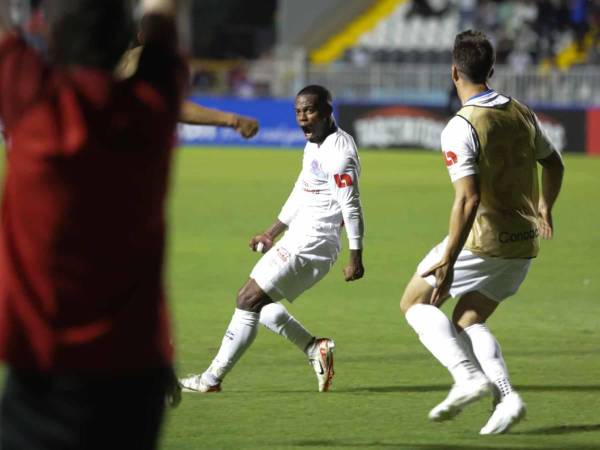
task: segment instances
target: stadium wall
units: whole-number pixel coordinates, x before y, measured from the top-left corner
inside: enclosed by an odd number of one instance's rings
[[[355,137],[359,146],[375,148],[412,148],[439,149],[440,134],[452,113],[447,108],[431,106],[383,103],[336,102],[334,113],[341,126]],[[261,147],[303,148],[305,140],[295,121],[293,99],[242,99],[193,97],[190,99],[207,107],[220,109],[258,118],[261,126],[259,134],[251,140],[243,140],[234,130],[226,128],[181,125],[179,129],[180,141],[183,145],[245,146]],[[600,155],[600,108],[560,108],[543,107],[535,109],[545,130],[561,151]]]

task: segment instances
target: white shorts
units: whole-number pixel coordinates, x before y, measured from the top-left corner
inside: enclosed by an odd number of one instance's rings
[[[311,287],[327,274],[335,262],[340,251],[339,239],[332,237],[332,239],[292,235],[288,232],[262,257],[254,267],[250,275],[264,292],[275,302],[285,298],[291,302],[303,292]]]
[[[516,259],[510,259],[484,256],[475,254],[467,250],[462,250],[459,255],[454,268],[454,279],[450,291],[451,297],[459,297],[469,292],[476,291],[495,301],[499,302],[515,294],[527,275],[531,263],[531,259],[520,258]],[[417,268],[418,275],[424,273],[441,260],[445,250],[448,237],[431,250],[420,263]],[[430,276],[423,278],[430,286],[435,287],[435,276]]]

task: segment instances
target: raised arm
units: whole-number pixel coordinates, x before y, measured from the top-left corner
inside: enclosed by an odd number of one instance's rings
[[[234,113],[227,112],[202,106],[190,101],[185,101],[182,106],[180,121],[187,124],[196,125],[208,125],[229,127],[235,129],[242,137],[247,139],[253,137],[259,131],[259,125],[256,119],[239,115]]]
[[[175,19],[177,0],[142,0],[142,17],[140,30],[144,37],[144,46],[140,53],[137,69],[133,76],[147,81],[159,88],[173,100],[177,99],[177,111],[180,107],[180,96],[183,91],[186,81],[187,70],[178,52],[178,44],[176,23]]]
[[[142,11],[143,15],[157,14],[163,16],[167,17],[174,18],[177,12],[177,0],[142,0]],[[146,34],[146,39],[150,38]]]
[[[10,29],[9,3],[10,2],[4,0],[0,2],[0,42],[5,35]]]

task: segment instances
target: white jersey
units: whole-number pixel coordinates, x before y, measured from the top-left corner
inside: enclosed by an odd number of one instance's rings
[[[444,153],[452,182],[469,175],[473,175],[479,172],[477,163],[478,159],[479,147],[477,135],[471,124],[459,116],[455,116],[448,122],[441,135],[441,146]],[[490,89],[468,100],[464,106],[473,105],[477,106],[490,107],[501,105],[509,102],[509,98]],[[556,150],[541,127],[538,118],[534,115],[536,123],[536,158],[539,160],[547,157]]]
[[[364,232],[363,214],[359,196],[360,161],[354,139],[349,134],[338,128],[335,132],[329,135],[321,145],[309,142],[305,145],[302,169],[293,190],[278,216],[279,220],[288,226],[289,232],[308,236],[325,237],[334,236],[339,239],[340,228],[344,223],[348,237],[350,249],[361,249]]]

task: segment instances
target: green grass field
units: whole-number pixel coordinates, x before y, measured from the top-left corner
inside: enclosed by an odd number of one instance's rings
[[[363,151],[361,190],[366,219],[365,279],[351,284],[343,282],[341,271],[348,254],[344,252],[331,273],[319,284],[287,307],[312,333],[336,338],[336,376],[331,393],[318,394],[314,375],[303,354],[279,337],[261,328],[257,340],[223,384],[223,393],[206,395],[185,394],[181,406],[168,414],[160,447],[165,450],[270,449],[536,450],[600,450],[600,159],[567,155],[564,189],[555,211],[556,239],[545,243],[520,292],[501,306],[489,324],[501,342],[513,381],[528,404],[528,418],[507,435],[480,437],[478,431],[488,418],[491,400],[471,406],[452,423],[430,424],[426,417],[430,408],[446,396],[451,378],[423,348],[398,311],[399,298],[418,261],[445,233],[453,190],[439,153]],[[300,151],[198,149],[177,152],[170,207],[169,285],[180,375],[202,371],[214,356],[232,314],[237,289],[242,285],[258,257],[247,248],[248,238],[271,223],[289,192],[301,165]]]
[[[301,296],[289,309],[313,334],[336,338],[336,376],[331,393],[318,394],[314,374],[297,348],[262,328],[254,344],[224,382],[222,394],[201,395],[185,394],[181,406],[169,414],[163,433],[162,449],[406,449],[429,450],[487,449],[539,449],[600,450],[600,160],[568,155],[564,190],[555,209],[556,237],[544,245],[519,293],[500,307],[489,323],[502,344],[513,382],[528,404],[528,418],[505,436],[480,437],[477,432],[487,420],[491,403],[487,400],[472,406],[451,423],[429,424],[426,412],[446,395],[451,377],[424,350],[397,310],[399,298],[419,259],[446,234],[452,188],[439,153],[363,151],[361,188],[367,227],[365,254],[366,277],[352,284],[344,283],[340,272],[348,254],[344,252],[331,273],[314,288]],[[300,167],[301,153],[292,151],[223,150],[186,150],[178,153],[172,187],[169,280],[180,375],[201,372],[214,356],[233,311],[236,294],[258,257],[247,249],[248,238],[271,223],[289,192]]]

